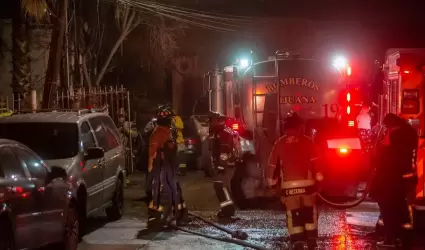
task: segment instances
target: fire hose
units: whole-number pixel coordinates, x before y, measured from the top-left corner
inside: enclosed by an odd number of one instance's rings
[[[191,230],[178,226],[173,223],[171,226],[178,230],[203,237],[225,242],[231,243],[250,248],[260,250],[268,250],[266,247],[260,246],[244,241],[248,238],[248,234],[240,230],[233,231],[214,222],[208,219],[190,212],[189,211],[189,215],[190,215],[218,229],[219,230],[231,235],[231,238],[216,236],[195,231]]]
[[[374,171],[370,176],[366,184],[366,186],[361,196],[357,199],[355,201],[343,203],[336,203],[331,201],[327,199],[322,195],[318,191],[318,195],[320,199],[329,205],[335,208],[340,209],[345,209],[355,207],[357,206],[364,201],[369,194],[374,177]],[[383,131],[383,127],[380,127],[377,134],[378,139]],[[377,147],[378,141],[377,139],[374,146],[375,149]]]
[[[373,178],[370,178],[370,179],[367,183],[365,188],[361,196],[354,201],[342,203],[338,203],[330,201],[318,192],[317,194],[322,201],[323,201],[330,206],[331,206],[338,209],[345,209],[355,207],[357,206],[364,201],[367,197],[369,193],[371,184]]]

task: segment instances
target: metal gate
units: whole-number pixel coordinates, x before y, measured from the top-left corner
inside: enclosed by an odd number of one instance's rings
[[[101,109],[108,113],[117,125],[118,123],[118,113],[123,110],[127,115],[127,120],[130,121],[130,116],[131,112],[130,107],[130,92],[122,86],[118,87],[108,86],[110,87],[100,87],[88,89],[80,88],[76,89],[73,91],[56,91],[55,107],[62,109],[70,109],[93,108]]]

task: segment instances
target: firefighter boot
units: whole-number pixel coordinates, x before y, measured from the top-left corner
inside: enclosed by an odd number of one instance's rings
[[[216,195],[220,203],[220,209],[217,214],[218,217],[222,217],[229,218],[235,215],[235,206],[230,196],[230,194],[228,190],[221,181],[215,181],[213,185]]]
[[[163,218],[162,212],[161,212],[158,210],[153,208],[149,208],[148,211],[148,219],[147,228],[153,230],[159,230],[163,229],[166,225],[166,224]]]
[[[318,228],[318,225],[317,210],[316,206],[310,206],[302,208],[302,216],[305,224],[304,227],[305,235],[307,239],[307,245],[309,250],[317,249]]]
[[[305,248],[305,242],[301,241],[296,241],[298,242],[293,242],[292,244],[292,248],[290,249],[297,250],[304,250]]]
[[[190,221],[189,219],[188,212],[187,207],[186,209],[184,202],[182,205],[182,208],[177,210],[176,217],[176,224],[179,226],[183,226],[188,225]],[[179,207],[181,206],[180,204]]]
[[[183,198],[181,187],[179,182],[176,183],[177,193],[180,202],[177,206],[176,217],[176,221],[177,225],[187,225],[190,221],[188,215],[188,211],[186,207],[186,205]]]

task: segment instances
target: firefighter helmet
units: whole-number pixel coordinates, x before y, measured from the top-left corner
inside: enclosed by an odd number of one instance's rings
[[[167,105],[162,105],[157,108],[157,112],[156,116],[157,122],[158,125],[171,127],[172,123],[172,119],[175,115],[172,109],[172,108]]]
[[[292,112],[287,113],[285,118],[284,121],[284,129],[294,129],[300,127],[303,123],[303,119],[297,114],[299,113],[294,112],[290,111]]]

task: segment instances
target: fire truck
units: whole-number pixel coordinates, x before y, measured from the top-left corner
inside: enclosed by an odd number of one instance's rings
[[[418,176],[418,184],[416,190],[416,200],[415,205],[416,211],[425,211],[425,198],[424,191],[425,187],[424,170],[425,144],[425,114],[424,110],[425,106],[424,92],[425,60],[425,49],[411,49],[395,48],[387,51],[385,62],[383,66],[384,80],[382,84],[379,107],[379,121],[381,122],[386,114],[391,113],[396,114],[407,120],[417,131],[419,138],[418,148],[416,153],[417,159],[413,163],[416,168]]]
[[[359,176],[364,167],[362,146],[357,134],[356,117],[363,102],[360,98],[358,86],[351,88],[349,79],[352,75],[352,68],[345,58],[336,58],[335,62],[305,58],[299,54],[287,51],[277,51],[274,56],[270,57],[266,60],[253,63],[248,59],[241,59],[234,65],[225,67],[221,70],[217,69],[208,74],[210,110],[221,114],[227,117],[226,123],[228,128],[232,129],[239,145],[232,151],[238,151],[239,163],[231,183],[231,187],[235,202],[241,205],[244,201],[254,199],[266,195],[266,174],[269,155],[276,140],[282,135],[283,119],[288,112],[295,111],[306,121],[306,134],[313,138],[321,153],[323,161],[325,176],[323,193],[331,197],[347,197],[358,198],[357,188],[359,183]]]

